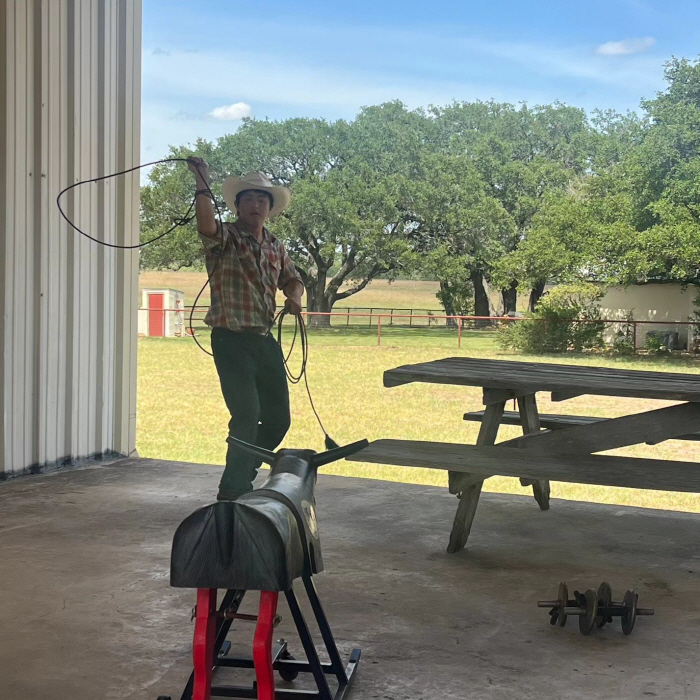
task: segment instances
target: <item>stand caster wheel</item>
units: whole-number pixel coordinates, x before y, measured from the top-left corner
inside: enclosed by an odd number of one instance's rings
[[[295,670],[282,668],[278,671],[280,676],[284,681],[291,682],[295,680],[298,676],[299,672]],[[286,652],[280,657],[284,660],[294,660],[294,657],[288,652]]]
[[[159,695],[157,698],[157,700],[171,700],[171,696]]]

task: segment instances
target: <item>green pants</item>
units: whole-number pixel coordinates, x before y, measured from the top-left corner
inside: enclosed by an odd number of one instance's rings
[[[272,336],[253,333],[235,332],[218,326],[212,329],[211,345],[224,399],[230,414],[229,435],[272,451],[281,443],[290,426],[290,412],[288,387],[281,348]],[[261,462],[229,442],[226,459],[226,465],[219,487],[219,495],[232,499],[250,490]]]

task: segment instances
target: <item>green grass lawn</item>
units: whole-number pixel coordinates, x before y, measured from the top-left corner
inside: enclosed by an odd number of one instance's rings
[[[410,308],[439,310],[441,307],[435,295],[439,288],[439,283],[432,281],[407,281],[399,280],[392,282],[385,280],[374,280],[362,291],[338,303],[339,308],[353,307]],[[171,288],[183,291],[187,305],[191,305],[208,277],[202,272],[142,271],[139,276],[139,288]],[[200,300],[200,304],[209,305],[209,291],[207,287]]]
[[[371,440],[386,437],[474,443],[479,425],[461,420],[464,412],[481,409],[481,389],[443,385],[415,384],[389,389],[382,387],[382,372],[399,365],[458,355],[588,365],[620,366],[633,369],[698,372],[700,365],[691,359],[614,358],[585,356],[532,357],[503,352],[496,346],[492,332],[465,331],[461,350],[457,349],[456,331],[445,329],[390,329],[383,329],[382,346],[377,348],[376,331],[317,330],[310,333],[309,380],[316,406],[333,439],[342,444],[366,437]],[[139,339],[139,383],[137,449],[145,457],[214,464],[223,464],[228,417],[212,359],[201,352],[191,339]],[[555,483],[552,490],[554,497],[605,503],[700,512],[700,495],[648,491]],[[586,396],[553,405],[542,395],[540,403],[541,412],[612,416],[659,407],[669,402]],[[325,467],[322,472],[420,484],[447,485],[447,473],[439,471],[341,462]],[[284,445],[323,450],[323,441],[302,386],[291,386],[293,425]],[[682,460],[700,460],[700,443],[669,441],[657,446],[636,446],[611,453]],[[484,484],[487,491],[528,494],[516,479],[493,477]],[[517,436],[518,428],[504,425],[498,439]],[[202,344],[208,347],[208,335],[200,334]]]

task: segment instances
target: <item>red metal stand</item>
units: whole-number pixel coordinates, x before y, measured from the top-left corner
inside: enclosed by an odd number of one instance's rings
[[[217,589],[198,589],[193,646],[194,673],[193,700],[210,700],[213,668],[214,645],[217,625],[216,614]]]
[[[341,659],[326,616],[310,576],[303,576],[302,580],[330,662],[322,664],[293,588],[283,592],[306,656],[306,660],[296,659],[289,653],[285,639],[273,640],[279,597],[279,592],[262,591],[258,616],[237,613],[246,591],[229,589],[224,595],[217,608],[217,589],[197,589],[197,601],[193,647],[194,669],[179,700],[210,700],[214,697],[243,698],[262,700],[345,700],[361,656],[360,649],[353,649],[346,664]],[[232,622],[236,620],[257,620],[252,657],[229,657],[231,643],[226,639]],[[213,685],[213,675],[220,668],[255,670],[256,680],[252,686],[226,685]],[[315,689],[304,690],[286,687],[275,689],[273,673],[278,673],[284,681],[293,682],[301,672],[313,676]],[[336,678],[337,690],[331,691],[326,676]],[[171,700],[171,696],[159,695],[157,700]]]
[[[253,642],[253,659],[257,682],[258,700],[275,700],[275,692],[273,668],[272,646],[274,627],[274,622],[276,614],[279,592],[261,591],[259,611],[256,629]]]

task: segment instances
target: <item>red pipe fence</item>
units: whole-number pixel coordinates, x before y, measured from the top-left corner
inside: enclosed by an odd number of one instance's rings
[[[322,317],[332,318],[346,318],[346,327],[350,326],[350,319],[368,319],[367,327],[372,327],[376,318],[377,345],[381,346],[383,328],[388,320],[390,325],[418,328],[443,325],[448,328],[451,321],[457,332],[458,347],[461,348],[464,327],[468,325],[482,323],[484,328],[491,325],[524,321],[538,321],[557,322],[551,319],[534,319],[526,317],[496,316],[416,314],[412,309],[410,314],[352,312],[348,311],[318,312],[303,311],[302,315],[307,319]],[[668,326],[698,326],[698,323],[690,321],[664,321],[613,319],[584,319],[573,321],[577,323],[593,323],[608,324],[631,328],[632,347],[634,352],[638,351],[637,327],[659,325]],[[184,321],[185,333],[190,335],[198,329],[205,329],[206,326],[189,327],[189,322],[192,306],[178,309],[163,309],[162,313],[172,313],[181,314],[180,319]],[[192,320],[202,321],[208,307],[200,306],[194,308],[194,312],[198,317]],[[415,325],[415,321],[427,320],[427,324]],[[689,348],[692,336],[689,330],[687,347]],[[139,313],[147,313],[149,309],[139,309]],[[571,323],[573,322],[563,319],[558,322]],[[394,321],[405,322],[395,324]]]

